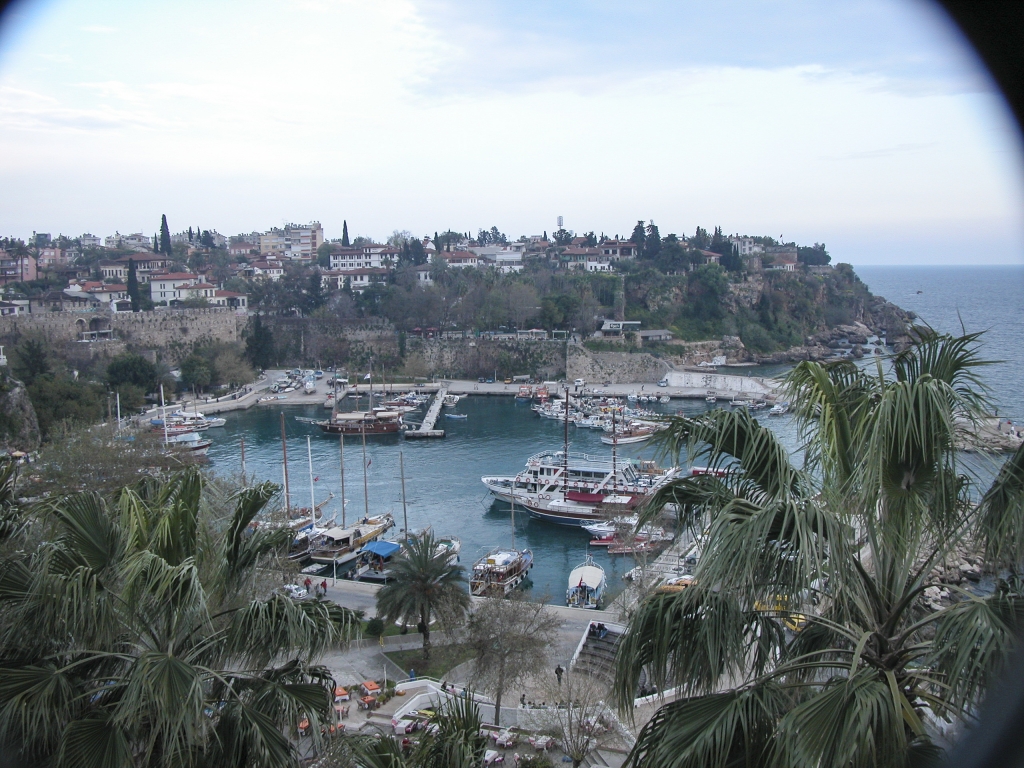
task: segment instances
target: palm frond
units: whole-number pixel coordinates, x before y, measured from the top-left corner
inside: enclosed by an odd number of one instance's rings
[[[1024,559],[1024,442],[1001,467],[996,477],[980,501],[975,534],[984,545],[987,560],[997,566],[1016,568]]]
[[[327,601],[313,601],[297,602],[281,594],[262,601],[253,601],[233,614],[227,632],[226,651],[250,666],[263,666],[282,652],[295,649],[308,659],[320,655],[348,638],[358,625],[352,612]]]
[[[769,758],[777,722],[789,706],[789,696],[772,681],[742,689],[678,700],[661,708],[641,731],[627,761],[628,766],[651,768],[735,768],[770,764]]]
[[[114,723],[107,712],[94,711],[84,717],[67,722],[57,757],[56,765],[60,768],[131,768],[134,764],[130,741],[124,728]]]

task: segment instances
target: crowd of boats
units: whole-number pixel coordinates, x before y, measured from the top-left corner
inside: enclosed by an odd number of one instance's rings
[[[183,410],[177,410],[169,414],[165,412],[159,417],[150,419],[150,431],[163,435],[163,442],[168,450],[186,452],[192,456],[200,457],[206,455],[213,441],[201,434],[211,428],[224,426],[226,420],[221,417],[209,417],[197,411],[190,413]]]

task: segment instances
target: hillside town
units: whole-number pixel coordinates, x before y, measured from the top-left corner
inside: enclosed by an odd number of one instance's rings
[[[382,244],[365,237],[349,238],[345,221],[342,237],[328,240],[319,221],[226,237],[215,230],[192,228],[171,235],[164,216],[160,234],[150,237],[140,232],[99,237],[88,232],[76,237],[34,232],[28,242],[12,237],[0,239],[0,283],[4,286],[0,315],[46,312],[99,311],[120,312],[179,307],[218,307],[247,312],[255,285],[282,280],[286,273],[305,272],[317,275],[322,291],[362,294],[372,287],[394,282],[403,267],[418,286],[431,286],[444,270],[475,270],[506,274],[519,273],[531,265],[560,273],[626,273],[644,258],[668,275],[711,264],[746,273],[768,270],[794,271],[800,266],[826,266],[829,258],[823,246],[803,248],[768,237],[724,236],[718,228],[711,237],[700,227],[691,238],[670,234],[662,239],[655,224],[639,222],[630,237],[578,234],[564,228],[511,240],[495,227],[472,234],[452,231],[420,237],[397,230]]]

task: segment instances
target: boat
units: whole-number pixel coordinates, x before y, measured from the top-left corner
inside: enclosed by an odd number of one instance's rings
[[[372,517],[364,517],[361,522],[353,526],[345,528],[338,526],[329,529],[319,536],[312,546],[309,558],[314,562],[337,565],[347,564],[358,558],[361,549],[368,543],[372,541],[394,526],[393,517],[389,514]]]
[[[399,412],[377,409],[369,411],[341,412],[332,414],[330,419],[312,421],[324,432],[331,434],[364,435],[398,434],[403,427],[402,416]]]
[[[602,435],[601,439],[602,443],[610,445],[619,445],[637,443],[645,441],[653,437],[656,431],[655,427],[646,425],[636,426],[626,426],[625,429],[617,430],[610,435]]]
[[[734,398],[728,403],[732,407],[749,407],[752,403],[748,400],[740,398]]]
[[[532,399],[533,395],[533,391],[531,385],[521,385],[518,392],[516,396],[516,400],[521,401],[527,401]]]
[[[187,432],[179,434],[169,434],[163,443],[172,450],[188,452],[192,456],[205,456],[212,444],[212,440],[202,438],[195,432]]]
[[[607,583],[604,569],[595,563],[592,557],[588,554],[584,562],[572,570],[568,579],[568,586],[566,598],[568,606],[587,609],[600,609],[602,597]]]
[[[790,405],[788,401],[785,402],[777,403],[769,410],[768,416],[780,416],[788,413]]]
[[[443,407],[448,408],[453,408],[457,405],[461,398],[459,395],[451,394],[446,394],[444,398],[442,403]]]
[[[364,546],[359,554],[358,562],[345,576],[350,579],[378,583],[386,583],[393,573],[390,567],[392,559],[402,551],[402,544],[390,541],[371,541]]]
[[[660,397],[659,402],[662,404],[666,404],[670,403],[671,399],[668,395],[664,395]]]
[[[532,550],[522,550],[497,548],[492,550],[474,564],[470,580],[471,594],[475,596],[498,597],[505,597],[520,585],[526,578],[534,563]]]
[[[708,391],[706,396],[705,401],[709,403],[717,403],[717,394],[713,391]]]
[[[437,540],[436,551],[439,553],[444,552],[448,552],[448,563],[452,565],[459,563],[459,555],[462,546],[461,541],[458,537],[452,536],[445,536]]]
[[[448,419],[459,420],[465,420],[468,418],[467,414],[462,414],[446,413],[444,417]]]
[[[528,458],[524,471],[513,477],[485,476],[480,479],[498,500],[520,504],[535,518],[566,525],[580,525],[602,522],[634,507],[648,495],[679,475],[679,468],[659,469],[653,461],[629,459],[619,460],[614,453],[611,459],[561,451],[544,451]]]
[[[315,378],[310,377],[304,380],[303,385],[303,390],[306,395],[314,394],[316,390],[316,383]]]

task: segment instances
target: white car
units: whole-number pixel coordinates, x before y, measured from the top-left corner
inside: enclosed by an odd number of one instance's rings
[[[584,387],[586,382],[585,381],[585,380],[581,378],[577,378],[574,382],[574,386],[577,387]]]
[[[662,379],[664,380],[659,381],[657,385],[660,387],[665,387],[669,386],[667,380]]]

